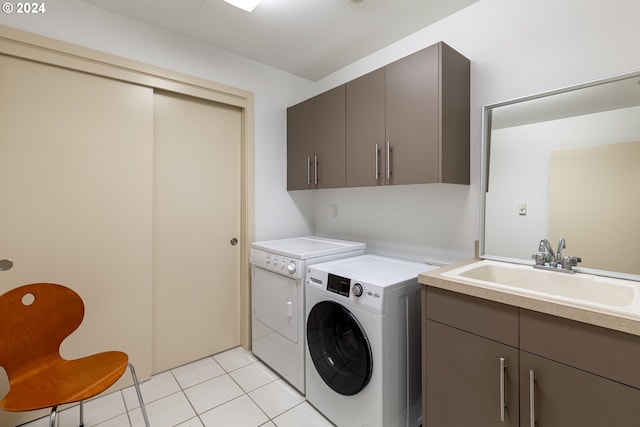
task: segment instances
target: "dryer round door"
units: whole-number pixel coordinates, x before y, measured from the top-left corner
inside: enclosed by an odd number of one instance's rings
[[[373,359],[370,344],[365,332],[355,316],[346,307],[331,301],[321,301],[314,306],[309,313],[307,321],[307,339],[309,354],[318,373],[327,385],[337,393],[348,396],[356,394],[366,387],[371,377],[373,365]]]

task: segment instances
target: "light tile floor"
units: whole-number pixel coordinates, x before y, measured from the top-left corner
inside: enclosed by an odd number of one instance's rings
[[[232,349],[156,375],[141,385],[141,389],[150,421],[151,427],[305,427],[332,427],[331,423],[306,402],[302,395],[251,354],[240,347]],[[85,402],[85,427],[145,427],[134,387],[125,389]],[[78,405],[59,413],[59,427],[74,427],[78,425]],[[48,418],[43,418],[24,425],[24,427],[48,427]]]

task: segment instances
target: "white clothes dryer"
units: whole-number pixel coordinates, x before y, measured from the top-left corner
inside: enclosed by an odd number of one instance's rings
[[[306,357],[306,397],[307,401],[338,427],[417,427],[421,424],[420,286],[416,279],[419,273],[436,268],[432,266],[372,255],[364,255],[346,259],[313,265],[308,268],[306,287],[307,348]]]
[[[304,369],[305,337],[304,305],[305,297],[304,281],[307,269],[311,264],[364,254],[366,245],[362,243],[309,236],[303,237],[257,242],[253,243],[250,256],[252,285],[252,350],[255,355],[301,392],[305,393]]]

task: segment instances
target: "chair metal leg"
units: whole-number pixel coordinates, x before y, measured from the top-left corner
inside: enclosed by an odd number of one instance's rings
[[[80,419],[79,427],[84,427],[84,405],[83,401],[80,401],[79,409]]]
[[[141,410],[146,427],[150,427],[150,425],[142,395],[140,389],[139,382],[133,365],[129,361],[128,365],[132,375],[135,389],[137,394],[140,405]]]
[[[50,414],[50,427],[56,427],[56,426],[57,406],[54,406]]]

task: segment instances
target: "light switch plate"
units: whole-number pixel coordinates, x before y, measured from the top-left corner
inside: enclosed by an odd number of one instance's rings
[[[527,213],[527,204],[525,203],[520,203],[518,206],[518,214],[521,215],[526,215]]]

